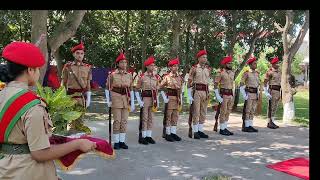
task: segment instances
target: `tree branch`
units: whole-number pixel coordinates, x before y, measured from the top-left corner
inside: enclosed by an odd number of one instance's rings
[[[308,9],[305,13],[306,17],[305,16],[305,21],[301,29],[300,30],[298,35],[295,41],[292,46],[291,46],[289,50],[290,54],[295,55],[299,48],[303,42],[303,40],[309,28],[309,23],[310,19],[309,15],[309,11]]]
[[[51,52],[53,53],[66,41],[76,33],[76,31],[80,24],[84,16],[87,11],[85,10],[76,10],[66,16],[66,21],[58,25],[57,29],[54,31],[52,36],[49,40],[49,44],[51,48]]]
[[[290,26],[292,23],[293,15],[293,11],[291,10],[287,10],[286,13],[286,23],[284,27],[284,31],[282,32],[283,48],[284,54],[287,54],[289,51],[289,45],[287,35],[290,28]]]

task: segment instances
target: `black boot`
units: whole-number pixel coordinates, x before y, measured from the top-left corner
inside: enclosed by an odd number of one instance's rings
[[[194,139],[200,139],[200,136],[198,132],[194,132]]]
[[[201,131],[198,131],[198,132],[200,136],[200,138],[208,138],[208,134],[207,136],[204,132]]]
[[[252,129],[252,132],[258,132],[258,129],[256,129],[252,126],[249,126],[250,129]]]
[[[250,128],[251,126],[247,127],[243,127],[245,128],[241,131],[246,132],[254,132],[252,128]]]
[[[155,144],[156,142],[151,138],[153,137],[146,137],[147,142],[151,144]]]
[[[141,144],[148,145],[148,141],[144,138],[139,138],[139,143]]]
[[[231,135],[233,135],[233,133],[226,128],[225,130]]]
[[[119,144],[120,148],[124,149],[128,149],[128,146],[124,143],[126,142],[120,142]]]
[[[174,142],[174,140],[172,136],[167,134],[166,135],[165,139],[170,142]]]
[[[171,138],[172,136],[174,140],[177,141],[181,141],[181,139],[178,135],[174,134],[171,133]]]
[[[120,150],[120,144],[118,143],[114,143],[114,149],[118,150],[119,148]]]
[[[276,129],[280,127],[278,126],[271,121],[267,124],[267,127],[271,129]]]
[[[226,130],[228,129],[221,130],[220,128],[219,134],[227,136],[230,136],[231,135],[229,131]]]

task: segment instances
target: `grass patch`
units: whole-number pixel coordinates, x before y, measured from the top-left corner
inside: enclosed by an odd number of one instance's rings
[[[309,126],[309,90],[304,89],[299,91],[298,91],[296,95],[294,95],[295,113],[295,118],[294,122],[302,126],[307,127]],[[263,100],[262,108],[262,112],[261,117],[266,118],[267,118],[267,112],[268,104],[267,99],[264,94],[262,97],[263,97],[262,102]],[[283,113],[283,105],[281,101],[280,101],[276,115],[276,119],[278,120],[282,119]],[[242,97],[240,94],[238,107],[243,107],[243,102],[244,102]]]

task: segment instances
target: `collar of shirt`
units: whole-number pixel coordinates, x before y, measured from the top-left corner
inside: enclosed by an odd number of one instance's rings
[[[272,71],[274,72],[278,72],[279,69],[276,69],[272,67]]]
[[[152,76],[151,77],[154,75],[153,72],[149,72],[147,71],[144,73],[148,76]]]
[[[197,67],[204,69],[206,66],[206,65],[201,66],[199,62],[197,65]]]
[[[12,81],[8,83],[7,87],[15,87],[19,88],[28,89],[28,85],[26,83],[18,81]]]
[[[127,71],[123,70],[116,69],[116,73],[121,74],[127,74]]]
[[[255,70],[249,69],[249,72],[253,73],[251,72],[257,72]]]
[[[170,73],[169,75],[172,77],[177,77],[178,76],[178,72],[175,73],[171,72]]]
[[[82,66],[83,64],[83,62],[81,62],[83,61],[79,62],[76,60],[74,60],[73,65]]]

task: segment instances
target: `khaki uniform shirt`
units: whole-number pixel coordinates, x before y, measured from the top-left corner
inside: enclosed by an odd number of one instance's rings
[[[211,68],[210,67],[206,65],[203,67],[200,66],[200,64],[196,64],[190,69],[189,76],[189,82],[191,79],[191,84],[199,83],[200,84],[206,84],[206,86],[209,82]]]
[[[22,115],[21,118],[15,125],[9,136],[8,141],[9,143],[20,144],[28,144],[30,151],[35,151],[45,149],[50,147],[49,137],[51,136],[51,128],[53,127],[52,122],[49,115],[45,109],[46,105],[43,101],[42,103],[35,106],[31,108]],[[48,161],[40,163],[32,159],[31,154],[23,154],[19,155],[5,155],[5,157],[0,160],[0,180],[57,180],[56,169],[53,161]],[[8,99],[14,95],[22,89],[28,89],[28,86],[22,82],[12,81],[0,93],[0,112],[8,100]]]
[[[169,74],[165,75],[162,81],[161,82],[160,87],[163,87],[173,89],[177,89],[178,95],[176,96],[168,96],[169,100],[168,105],[168,109],[178,109],[178,107],[180,103],[180,94],[182,89],[181,89],[183,84],[183,80],[179,74],[178,73],[174,74],[171,71]]]
[[[267,71],[266,76],[267,77],[265,77],[267,81],[268,83],[269,81],[269,85],[276,85],[280,86],[281,84],[281,71],[279,69],[277,70],[273,68],[271,68]]]
[[[122,71],[118,69],[117,69],[111,73],[108,77],[106,82],[106,86],[108,90],[109,89],[111,94],[112,108],[126,108],[128,107],[129,97],[128,99],[127,95],[122,95],[118,93],[112,91],[113,86],[114,87],[123,88],[129,88],[127,93],[131,94],[130,93],[130,89],[132,88],[133,78],[131,74],[126,71]]]
[[[217,75],[215,78],[215,84],[216,82],[219,86],[220,84],[220,88],[229,89],[233,89],[234,79],[234,75],[235,75],[233,71],[231,70],[222,69]]]
[[[244,73],[242,77],[241,82],[248,87],[258,88],[259,84],[260,84],[259,81],[259,72],[255,71],[254,71],[250,69],[250,70]]]
[[[92,81],[92,76],[91,65],[82,62],[80,63],[72,62],[68,62],[64,67],[62,71],[62,78],[64,83],[66,80],[66,88],[77,89],[81,89],[81,87],[82,86],[83,88],[88,88],[88,83],[91,79]],[[79,84],[77,81],[75,78],[75,76],[78,78]],[[72,71],[73,71],[75,75],[73,75]],[[80,87],[79,82],[80,83],[81,85]]]

